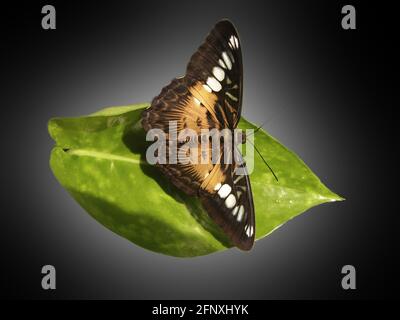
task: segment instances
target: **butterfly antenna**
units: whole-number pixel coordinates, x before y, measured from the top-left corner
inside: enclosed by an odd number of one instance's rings
[[[258,127],[251,133],[247,135],[246,136],[246,137],[250,136],[254,134],[262,128],[268,121],[265,121],[263,124]]]
[[[273,175],[277,182],[278,181],[279,181],[276,175],[272,169],[266,161],[262,155],[253,143],[251,143],[248,139],[247,142],[248,142],[253,145],[253,146],[258,154],[269,169]]]

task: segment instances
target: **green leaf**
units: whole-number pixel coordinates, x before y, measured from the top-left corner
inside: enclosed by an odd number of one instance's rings
[[[51,153],[50,164],[52,171],[60,183],[87,212],[106,227],[136,244],[150,250],[169,255],[183,257],[204,255],[231,247],[229,241],[220,228],[211,221],[196,197],[189,197],[175,187],[154,167],[148,164],[145,159],[145,152],[149,142],[145,142],[145,133],[140,124],[140,114],[149,104],[107,108],[90,115],[76,118],[54,118],[49,121],[48,130],[56,144]],[[262,238],[293,217],[316,205],[326,202],[344,200],[341,197],[330,191],[294,153],[290,151],[263,130],[259,130],[255,135],[255,143],[260,152],[268,158],[268,162],[279,178],[277,182],[260,158],[255,154],[255,168],[250,177],[253,191],[256,216],[256,239]],[[240,129],[256,127],[242,118],[239,124]]]

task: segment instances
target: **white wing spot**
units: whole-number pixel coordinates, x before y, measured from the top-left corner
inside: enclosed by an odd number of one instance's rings
[[[216,78],[220,81],[222,81],[224,79],[225,75],[225,73],[223,69],[217,66],[215,66],[212,71],[212,72],[215,77]]]
[[[234,96],[228,92],[224,93],[232,100],[234,101],[238,101],[238,99]]]
[[[231,70],[232,68],[232,63],[227,53],[225,51],[222,53],[222,57],[228,69]]]
[[[229,43],[232,48],[237,48],[235,49],[239,48],[239,45],[238,40],[236,36],[232,35],[230,38]]]
[[[199,100],[195,97],[194,96],[194,100],[197,105],[200,105],[201,104],[200,100]]]
[[[237,213],[239,209],[239,207],[237,206],[232,210],[232,214],[234,217]]]
[[[236,48],[239,48],[239,42],[237,37],[235,36],[234,35],[234,39],[236,46]]]
[[[221,183],[217,183],[214,188],[215,191],[218,191],[221,187]]]
[[[227,68],[224,62],[222,61],[224,60],[219,59],[218,61],[219,65],[225,69]]]
[[[253,235],[254,230],[253,226],[247,225],[245,229],[246,230],[246,234],[249,238],[250,237]]]
[[[209,87],[214,91],[217,92],[221,90],[222,88],[220,82],[213,77],[208,77],[206,82]]]
[[[204,84],[203,85],[204,89],[208,92],[211,93],[212,91],[212,90],[208,85]]]
[[[232,194],[231,194],[226,198],[225,203],[226,207],[229,209],[233,208],[234,207],[236,203],[236,199],[234,195]]]
[[[237,221],[240,222],[241,222],[244,214],[244,207],[242,204],[239,209],[238,215],[237,217]]]
[[[234,184],[236,184],[245,176],[243,175],[238,175],[236,179],[234,180]]]
[[[232,35],[229,40],[229,43],[231,47],[235,47],[235,43],[233,37],[235,36]]]
[[[245,229],[246,233],[247,236],[250,237],[253,235],[253,227],[248,224]]]
[[[225,184],[219,189],[218,194],[221,198],[226,198],[230,193],[232,189],[230,185],[226,184]]]

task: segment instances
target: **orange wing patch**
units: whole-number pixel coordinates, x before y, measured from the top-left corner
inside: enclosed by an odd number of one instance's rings
[[[218,116],[217,116],[215,108],[222,108],[218,103],[218,96],[214,93],[212,91],[209,86],[200,82],[196,82],[195,85],[189,88],[190,93],[193,95],[196,104],[206,108],[209,112],[212,117],[214,122],[222,124],[219,120]],[[226,118],[224,116],[223,121],[224,122],[222,127],[228,127],[228,123]],[[219,113],[222,114],[224,113]]]
[[[206,85],[200,82],[196,82],[195,85],[189,88],[190,93],[200,102],[206,107],[212,109],[216,102],[218,98],[216,94],[215,94],[209,91],[212,90]]]

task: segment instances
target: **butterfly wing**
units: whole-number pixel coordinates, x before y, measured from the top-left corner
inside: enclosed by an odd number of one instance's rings
[[[171,121],[176,121],[176,130],[180,132],[188,128],[196,131],[197,135],[201,133],[201,129],[211,129],[235,128],[240,118],[242,91],[242,59],[238,33],[230,21],[222,20],[215,25],[204,42],[193,55],[188,64],[185,77],[173,79],[171,83],[162,89],[161,93],[152,100],[151,107],[144,111],[142,115],[142,125],[146,131],[155,128],[163,130],[169,139],[171,134],[169,125]],[[196,195],[200,186],[212,170],[213,165],[200,164],[194,165],[171,164],[168,158],[169,151],[167,142],[167,164],[158,166],[167,175],[176,186],[190,195]],[[212,154],[211,149],[208,154]]]
[[[194,85],[198,83],[202,83],[207,91],[216,95],[217,97],[216,103],[213,107],[216,118],[227,127],[232,129],[236,127],[241,115],[242,95],[243,69],[241,47],[238,34],[235,28],[231,22],[227,20],[222,20],[216,24],[207,37],[205,41],[192,56],[186,70],[186,78],[189,85]]]
[[[203,206],[211,217],[224,231],[227,234],[234,245],[243,250],[250,250],[254,244],[255,234],[255,221],[254,206],[249,176],[247,172],[245,164],[241,158],[240,153],[236,150],[240,159],[239,163],[226,166],[225,171],[222,164],[217,164],[213,169],[209,177],[203,182],[200,192],[200,198]],[[236,174],[240,167],[242,173],[246,174]]]
[[[192,93],[193,89],[188,87],[184,78],[179,79],[174,79],[168,86],[164,87],[160,95],[154,98],[150,108],[146,109],[142,114],[142,125],[146,132],[152,129],[160,129],[166,134],[166,164],[156,164],[165,175],[179,188],[189,195],[198,195],[198,191],[205,178],[213,169],[213,165],[211,160],[212,152],[211,147],[205,156],[208,158],[203,161],[199,160],[196,164],[189,163],[185,164],[178,162],[171,161],[170,152],[170,146],[169,142],[174,139],[172,135],[176,135],[175,141],[178,137],[178,134],[186,129],[190,129],[195,131],[197,135],[201,135],[201,129],[222,129],[221,124],[216,120],[205,106],[206,100],[199,101]],[[217,98],[207,92],[201,85],[196,89],[202,93],[204,97],[210,101]],[[176,149],[180,149],[184,142],[178,140]],[[170,127],[171,122],[175,123],[177,127]],[[175,156],[178,160],[179,153]],[[199,157],[205,155],[199,153]]]
[[[163,130],[166,135],[167,148],[166,153],[167,163],[157,165],[160,169],[170,180],[176,186],[187,194],[199,196],[204,207],[211,217],[219,224],[232,240],[233,244],[244,250],[249,250],[254,242],[254,209],[250,184],[248,176],[235,176],[235,170],[238,164],[213,164],[211,160],[212,150],[210,144],[205,155],[199,152],[199,161],[201,157],[208,158],[205,164],[200,161],[196,164],[171,163],[169,156],[169,143],[173,135],[190,128],[200,135],[202,129],[235,129],[240,118],[242,98],[242,59],[238,34],[232,24],[226,19],[216,24],[204,42],[190,59],[185,77],[174,79],[168,86],[164,87],[159,95],[153,99],[151,106],[142,113],[142,127],[147,131],[155,128]],[[170,121],[176,122],[176,128],[170,128]],[[231,187],[231,192],[224,197],[227,187]],[[178,149],[183,142],[178,140]],[[219,182],[221,189],[217,188]]]

